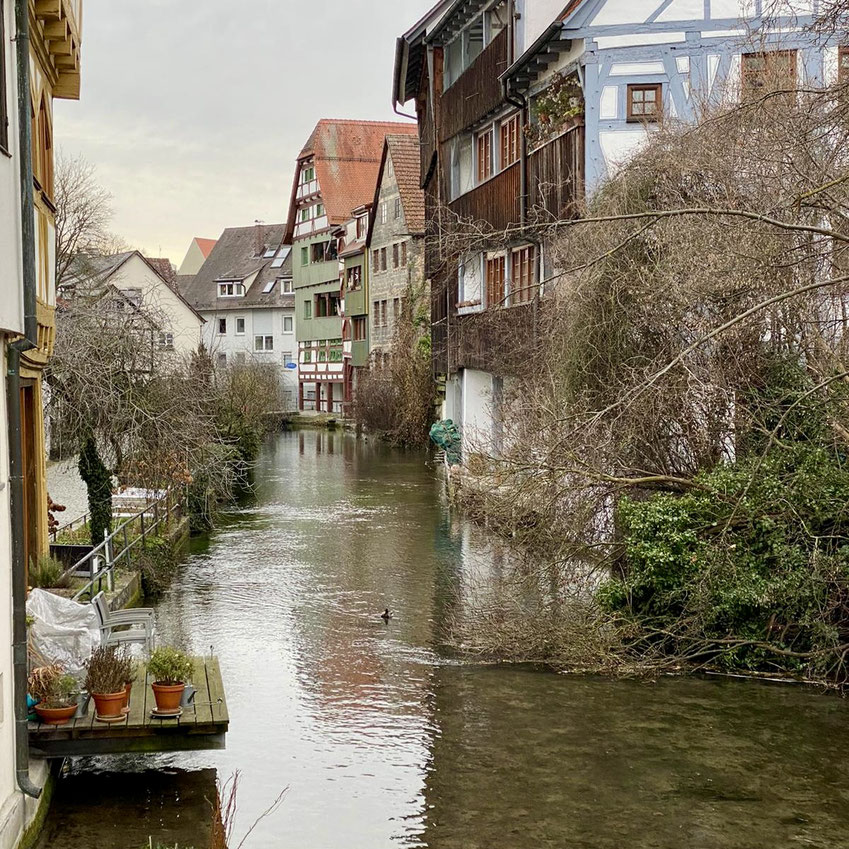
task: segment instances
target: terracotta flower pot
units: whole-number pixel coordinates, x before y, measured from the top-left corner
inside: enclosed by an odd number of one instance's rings
[[[152,687],[156,701],[157,711],[161,713],[177,713],[180,709],[181,700],[185,685],[184,683],[173,685],[166,685],[158,683],[152,683]]]
[[[49,708],[36,705],[35,710],[39,717],[42,723],[49,725],[65,725],[75,715],[77,706],[75,704],[70,706],[58,708]]]
[[[127,682],[125,689],[124,702],[121,709],[123,714],[128,714],[130,710],[129,705],[130,698],[132,687],[132,682]]]
[[[99,719],[111,720],[125,717],[122,711],[125,702],[126,690],[122,690],[116,693],[106,694],[91,693],[95,703],[96,718]]]

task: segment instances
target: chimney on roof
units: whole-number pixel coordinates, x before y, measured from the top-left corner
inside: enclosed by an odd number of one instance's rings
[[[255,255],[260,257],[264,254],[265,248],[265,231],[264,222],[260,220],[255,220]]]

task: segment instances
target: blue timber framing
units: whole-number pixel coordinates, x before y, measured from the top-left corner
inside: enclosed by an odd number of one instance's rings
[[[809,28],[818,10],[818,0],[814,0],[807,13],[766,18],[761,0],[756,0],[751,17],[728,17],[727,4],[713,0],[702,0],[702,18],[668,19],[682,0],[653,0],[642,12],[631,7],[621,9],[621,16],[636,18],[630,21],[609,22],[616,14],[601,15],[610,0],[586,0],[562,21],[559,31],[542,43],[537,43],[504,74],[513,88],[531,97],[544,89],[552,73],[576,73],[583,91],[585,106],[585,187],[590,195],[609,175],[617,163],[610,152],[621,146],[624,158],[653,127],[627,121],[628,84],[661,84],[664,116],[689,123],[697,119],[698,104],[716,105],[728,97],[740,75],[740,54],[792,49],[797,52],[799,81],[804,85],[818,88],[828,83],[826,52],[835,51],[831,67],[836,68],[836,49],[840,35],[825,37],[814,35]],[[550,50],[554,38],[564,55],[568,45],[583,44],[583,50],[568,63],[554,64],[542,77],[524,85],[518,81],[533,56]],[[720,17],[713,17],[714,10],[725,13]]]

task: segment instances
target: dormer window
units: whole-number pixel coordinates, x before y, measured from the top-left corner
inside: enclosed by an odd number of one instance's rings
[[[218,283],[218,297],[243,297],[245,293],[245,289],[243,283],[240,281],[227,281]]]
[[[357,218],[356,222],[357,240],[363,239],[366,237],[368,229],[368,215],[364,215]]]

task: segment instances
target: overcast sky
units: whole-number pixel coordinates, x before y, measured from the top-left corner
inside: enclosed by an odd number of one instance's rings
[[[122,0],[84,0],[81,101],[55,101],[56,144],[68,155],[81,154],[97,168],[98,179],[114,196],[115,217],[111,228],[133,246],[179,264],[193,236],[216,238],[225,227],[285,220],[295,158],[317,120],[322,117],[394,120],[390,101],[395,38],[419,19],[436,0],[146,0],[142,3]]]

